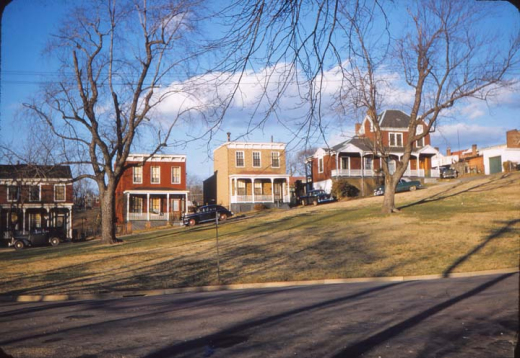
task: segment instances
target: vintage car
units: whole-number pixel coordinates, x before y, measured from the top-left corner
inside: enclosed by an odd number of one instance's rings
[[[24,232],[22,231],[15,231],[8,235],[8,246],[14,247],[17,251],[28,247],[49,245],[54,246],[58,246],[62,240],[56,235],[51,235],[49,231],[39,230],[35,230],[33,231]]]
[[[456,178],[458,177],[458,173],[455,169],[451,168],[442,168],[440,171],[440,178],[443,179],[452,178]]]
[[[183,215],[183,224],[186,226],[193,226],[200,223],[214,221],[215,221],[218,215],[218,221],[223,221],[235,214],[222,206],[218,205],[208,205],[199,207],[194,213]]]
[[[409,191],[413,191],[417,189],[422,188],[422,186],[420,181],[413,181],[409,179],[405,178],[401,178],[398,183],[396,187],[396,193],[400,192]],[[374,190],[374,196],[377,196],[384,195],[385,190],[385,186],[381,185]]]
[[[303,196],[300,197],[300,203],[304,206],[312,204],[312,205],[316,205],[324,203],[336,201],[336,200],[331,194],[327,194],[324,190],[320,189],[316,189],[318,190],[310,190],[307,195]]]

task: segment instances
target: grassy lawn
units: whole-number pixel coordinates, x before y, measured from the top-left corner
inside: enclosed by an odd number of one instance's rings
[[[227,222],[219,227],[221,279],[223,284],[318,279],[436,274],[518,267],[520,248],[520,173],[478,178],[467,182],[449,181],[414,192],[398,194],[396,198],[402,212],[386,216],[380,213],[382,198],[377,197],[346,201],[315,207],[300,207],[285,211],[273,210],[247,216],[245,219]],[[120,290],[155,289],[218,284],[215,227],[207,225],[193,228],[164,229],[125,237],[123,243],[107,247],[96,241],[63,244],[57,247],[32,248],[19,252],[9,249],[0,249],[0,294],[18,294],[87,293]]]

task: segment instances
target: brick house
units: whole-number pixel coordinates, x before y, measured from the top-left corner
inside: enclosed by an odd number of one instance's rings
[[[72,174],[69,166],[48,166],[20,164],[16,165],[0,165],[0,231],[3,238],[12,231],[19,231],[23,232],[52,229],[62,231],[64,237],[73,238],[72,218],[73,196]]]
[[[352,179],[382,177],[382,159],[374,150],[374,144],[376,136],[374,127],[370,118],[367,115],[361,123],[356,124],[356,132],[354,137],[329,148],[320,148],[308,160],[312,175],[313,187],[317,189],[324,189],[330,192],[333,179],[347,178]],[[386,110],[377,118],[381,129],[383,144],[390,156],[389,167],[391,172],[395,171],[397,161],[401,160],[404,153],[404,144],[408,138],[408,125],[411,118],[400,110]],[[425,137],[415,143],[412,153],[412,157],[404,176],[417,178],[438,177],[438,170],[432,169],[432,157],[438,153],[437,149],[431,146],[430,136],[428,133]],[[417,132],[425,130],[426,124],[418,124]]]
[[[289,176],[286,172],[286,165],[285,144],[269,142],[265,143],[231,142],[228,134],[228,141],[214,150],[214,175],[204,181],[204,202],[219,204],[227,207],[234,212],[248,211],[253,209],[254,205],[260,203],[268,207],[275,207],[286,206],[290,203]]]
[[[174,155],[156,154],[150,157],[145,154],[130,154],[125,164],[127,168],[123,173],[116,190],[116,217],[118,224],[131,222],[138,226],[157,226],[169,223],[179,222],[180,217],[187,211],[186,159],[186,155]]]

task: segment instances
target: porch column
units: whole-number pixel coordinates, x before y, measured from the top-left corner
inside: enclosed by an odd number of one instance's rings
[[[26,210],[25,208],[21,211],[23,212],[23,216],[21,217],[23,217],[22,228],[23,232],[25,232],[26,222],[25,224],[26,218],[25,213],[26,215]]]
[[[255,203],[255,186],[254,188],[255,179],[253,178],[251,179],[252,187],[252,202]]]
[[[69,235],[68,237],[72,239],[73,237],[73,208],[74,207],[70,206],[69,211],[69,226],[68,224],[69,231]]]
[[[416,164],[417,176],[421,177],[419,176],[421,176],[420,173],[420,163],[419,156],[421,155],[417,154],[417,166]]]
[[[147,193],[147,221],[150,221],[150,212],[149,208],[150,204],[150,195],[151,194]]]
[[[230,204],[232,202],[233,192],[233,184],[234,178],[230,178],[229,181],[229,200]]]
[[[170,205],[170,200],[169,193],[167,193],[167,202],[166,209],[167,219],[166,219],[169,223],[170,219],[170,208],[169,203]]]
[[[289,178],[286,178],[286,189],[284,194],[285,198],[284,197],[284,202],[290,202],[290,187]],[[288,200],[285,200],[286,199]]]
[[[270,178],[271,184],[272,199],[272,203],[274,203],[275,202],[274,197],[274,178]]]
[[[129,219],[129,215],[130,199],[130,193],[127,193],[127,197],[126,214],[126,222],[127,222],[131,221]]]

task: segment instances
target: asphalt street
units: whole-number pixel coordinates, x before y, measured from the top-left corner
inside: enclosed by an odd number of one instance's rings
[[[72,301],[48,303],[5,303],[0,305],[0,346],[7,357],[79,357],[83,358],[110,357],[263,357],[458,357],[513,357],[518,335],[519,319],[519,274],[509,274],[422,281],[343,284],[196,293],[90,301]]]

